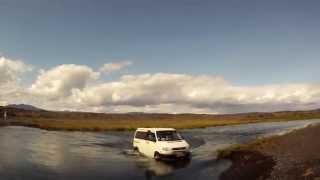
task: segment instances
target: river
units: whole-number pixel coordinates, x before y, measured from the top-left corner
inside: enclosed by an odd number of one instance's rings
[[[13,126],[0,128],[0,174],[1,180],[23,180],[27,179],[38,180],[71,180],[104,179],[108,180],[119,179],[123,180],[166,179],[170,180],[177,179],[194,180],[199,179],[204,180],[209,179],[211,180],[218,179],[220,173],[228,168],[232,163],[225,160],[216,160],[216,151],[233,144],[244,143],[254,139],[288,132],[294,129],[302,128],[311,124],[319,123],[320,120],[308,120],[306,121],[299,121],[268,123],[263,123],[206,128],[202,129],[182,130],[181,133],[192,146],[192,157],[191,161],[183,162],[158,162],[138,155],[131,150],[131,144],[133,133],[132,131],[118,132],[81,132],[49,131],[33,128]]]

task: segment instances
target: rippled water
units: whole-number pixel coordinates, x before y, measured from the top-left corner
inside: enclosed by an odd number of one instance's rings
[[[231,162],[227,161],[216,160],[216,150],[237,143],[243,143],[260,137],[284,133],[293,129],[305,127],[310,124],[319,123],[320,120],[311,120],[307,121],[297,121],[273,123],[264,123],[244,125],[239,125],[201,129],[187,130],[181,131],[184,137],[191,143],[193,156],[191,161],[187,162],[157,162],[151,159],[145,158],[131,152],[131,143],[133,132],[106,132],[102,133],[82,132],[70,132],[48,131],[38,129],[22,127],[0,127],[0,177],[4,180],[9,180],[31,179],[36,180],[41,179],[68,180],[73,178],[78,179],[106,179],[110,180],[115,179],[191,179],[193,180],[198,179],[217,179],[220,173],[230,166]]]

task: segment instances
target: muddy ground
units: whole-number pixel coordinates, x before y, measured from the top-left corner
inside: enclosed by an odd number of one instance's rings
[[[320,179],[320,125],[311,126],[304,129],[296,130],[288,134],[281,136],[269,138],[262,141],[231,152],[226,158],[232,160],[233,164],[228,170],[221,174],[220,178],[223,180],[236,179],[244,179],[248,180],[261,179],[282,179],[280,180]]]

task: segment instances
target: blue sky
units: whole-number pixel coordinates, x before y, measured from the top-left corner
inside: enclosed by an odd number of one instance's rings
[[[220,76],[234,85],[241,86],[258,86],[278,84],[313,83],[319,83],[320,72],[318,68],[320,64],[320,20],[320,2],[315,0],[306,1],[296,0],[270,0],[266,1],[248,0],[137,0],[70,0],[66,1],[62,0],[0,0],[0,51],[3,56],[12,59],[18,59],[39,69],[48,69],[65,64],[85,65],[98,70],[104,63],[120,63],[124,61],[129,61],[133,64],[124,70],[101,77],[102,81],[111,81],[118,80],[124,74],[136,75],[148,73],[152,74],[161,73],[176,74]],[[26,84],[32,83],[38,75],[35,70],[32,75],[25,77]]]

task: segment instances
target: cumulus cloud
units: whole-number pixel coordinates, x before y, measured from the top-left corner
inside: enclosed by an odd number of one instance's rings
[[[61,65],[48,70],[47,71],[43,70],[37,78],[37,80],[33,83],[29,89],[31,93],[48,97],[54,99],[64,97],[70,95],[73,90],[78,89],[83,89],[87,84],[90,80],[94,80],[99,77],[99,73],[93,71],[90,67],[83,65],[65,64],[67,65]]]
[[[19,100],[24,101],[22,100],[26,98],[26,96],[19,96],[26,90],[21,86],[20,82],[22,78],[22,75],[27,72],[32,70],[32,66],[27,64],[20,60],[16,60],[12,59],[2,56],[0,56],[0,106],[2,106],[6,105],[11,102],[17,100]]]
[[[128,66],[132,65],[132,62],[130,61],[122,61],[124,62],[111,63],[107,63],[103,65],[100,69],[100,72],[107,73],[105,74],[109,74],[115,71],[118,71]]]
[[[196,77],[188,75],[176,74],[167,74],[159,73],[157,74],[129,75],[124,76],[118,81],[100,84],[99,85],[86,88],[82,91],[78,91],[75,95],[79,101],[91,105],[107,105],[111,104],[118,105],[130,105],[137,106],[152,105],[166,103],[181,103],[189,101],[191,99],[196,99],[200,101],[203,96],[208,96],[211,92],[208,88],[215,86],[218,88],[224,88],[227,83],[224,79],[218,77],[200,76]],[[219,94],[217,92],[216,95],[211,97],[218,98]]]
[[[156,113],[171,113],[175,114],[188,113],[209,114],[215,114],[219,113],[211,109],[207,108],[201,108],[193,107],[189,105],[169,104],[158,104],[160,105],[155,105],[135,106],[126,105],[108,106],[101,106],[93,107],[89,108],[89,111],[96,112],[111,112],[115,113],[132,112]]]
[[[109,73],[120,69],[131,64],[130,62],[114,63],[106,64],[97,71],[85,65],[66,64],[57,66],[50,69],[40,71],[38,76],[34,82],[26,88],[18,85],[23,73],[32,70],[31,66],[26,64],[19,60],[13,60],[0,56],[0,105],[5,105],[9,103],[19,103],[32,104],[46,109],[59,110],[93,111],[96,112],[135,112],[178,113],[227,113],[261,111],[300,110],[318,108],[320,107],[320,84],[314,83],[257,85],[255,86],[245,86],[235,85],[222,77],[206,75],[172,74],[164,73],[129,75],[125,75],[116,80],[105,82],[99,78],[101,72]]]
[[[6,101],[0,101],[0,106],[4,106],[8,105],[8,102]]]
[[[109,107],[109,109],[125,109],[126,106],[128,110],[137,109],[145,111],[164,112],[175,112],[179,109],[183,109],[189,112],[200,112],[223,113],[258,111],[289,110],[311,108],[319,107],[320,93],[320,85],[316,84],[292,84],[259,86],[237,86],[233,85],[221,77],[211,76],[197,76],[182,74],[169,74],[160,73],[156,74],[130,75],[123,76],[119,81],[99,84],[91,87],[87,87],[82,90],[74,91],[73,95],[73,99],[77,102],[90,107],[96,107],[97,109],[105,107]]]
[[[0,56],[0,75],[1,73],[0,80],[0,86],[15,86],[20,80],[20,75],[28,71],[32,71],[32,67],[19,60],[14,60],[7,58],[3,56]]]

